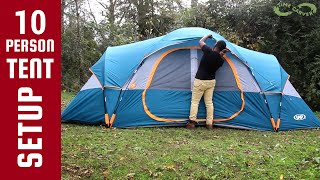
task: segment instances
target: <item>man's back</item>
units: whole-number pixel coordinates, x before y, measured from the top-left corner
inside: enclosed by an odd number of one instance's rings
[[[195,78],[197,79],[204,80],[211,80],[215,79],[215,74],[218,69],[218,68],[222,66],[224,61],[223,60],[218,52],[213,51],[209,46],[205,45],[201,47],[203,52],[204,53],[202,58]]]

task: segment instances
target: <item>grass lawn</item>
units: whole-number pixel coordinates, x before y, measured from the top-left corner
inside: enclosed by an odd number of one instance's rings
[[[101,126],[91,126],[71,124],[62,124],[62,179],[69,179],[184,179],[289,179],[320,179],[320,130],[302,130],[282,132],[277,133],[217,128],[211,131],[201,128],[189,131],[184,128],[148,128],[126,129],[106,129]],[[62,93],[63,107],[67,104],[74,95],[70,93]],[[320,113],[316,112],[317,116],[320,117]]]

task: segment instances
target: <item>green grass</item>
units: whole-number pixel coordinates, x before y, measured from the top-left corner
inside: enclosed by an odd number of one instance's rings
[[[191,131],[184,128],[148,128],[126,129],[107,129],[101,126],[90,126],[71,124],[62,124],[62,179],[69,179],[184,179],[279,179],[282,175],[284,179],[320,179],[320,130],[302,130],[282,132],[277,133],[217,128],[211,131],[201,127]],[[70,93],[63,93],[62,97],[65,105],[74,95]],[[320,113],[316,113],[320,118]]]
[[[76,94],[69,92],[68,92],[65,91],[61,93],[61,100],[62,98],[61,106],[61,110],[63,110],[73,98],[73,96],[74,98]]]

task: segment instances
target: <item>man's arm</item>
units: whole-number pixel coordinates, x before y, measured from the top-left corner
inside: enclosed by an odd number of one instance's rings
[[[205,41],[209,38],[212,38],[212,36],[213,35],[209,34],[205,36],[200,39],[199,44],[200,48],[201,48],[205,45],[206,45]]]

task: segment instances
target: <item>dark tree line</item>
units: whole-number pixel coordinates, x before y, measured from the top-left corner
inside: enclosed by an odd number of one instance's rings
[[[318,8],[316,14],[309,16],[304,16],[294,12],[288,16],[278,16],[274,11],[274,7],[280,2],[288,2],[294,7],[306,1],[298,0],[292,1],[276,0],[208,0],[207,2],[192,0],[189,6],[182,0],[62,0],[62,23],[62,55],[63,89],[70,91],[78,91],[91,75],[88,69],[102,54],[108,46],[114,46],[133,42],[159,36],[181,27],[196,26],[210,29],[219,33],[230,41],[244,47],[262,52],[274,54],[279,59],[280,63],[291,76],[291,81],[301,95],[314,110],[320,110],[320,2],[316,0],[307,0]],[[304,7],[299,10],[306,12],[310,10]],[[282,8],[283,11],[288,11],[293,8]]]

